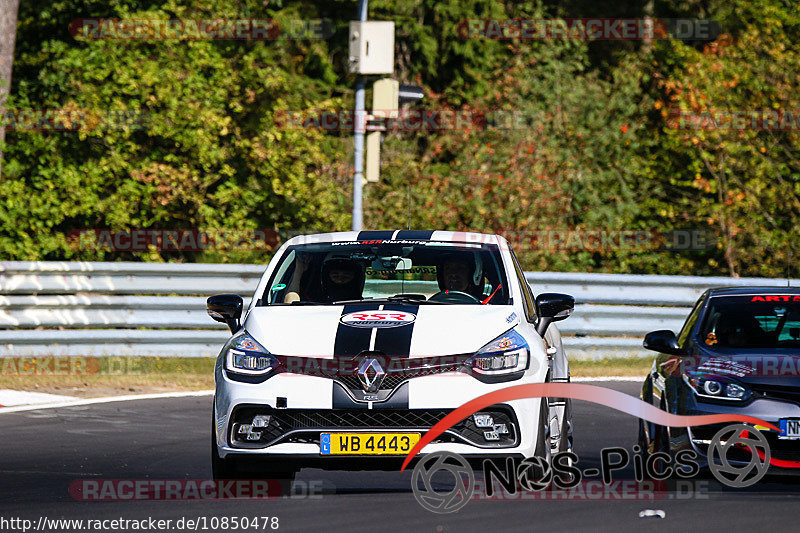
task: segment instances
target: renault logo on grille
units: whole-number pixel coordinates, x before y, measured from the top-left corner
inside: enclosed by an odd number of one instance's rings
[[[361,382],[365,392],[377,392],[386,374],[377,359],[370,358],[363,361],[363,362],[359,367],[357,373],[358,377]]]

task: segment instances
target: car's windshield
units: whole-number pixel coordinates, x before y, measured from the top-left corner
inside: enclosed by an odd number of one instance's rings
[[[417,303],[462,304],[486,304],[501,305],[509,303],[506,277],[497,245],[470,244],[430,241],[381,241],[377,242],[343,242],[298,245],[287,248],[275,269],[261,299],[261,305],[284,304],[330,304],[354,301],[389,299],[408,300]]]
[[[800,348],[800,295],[778,295],[772,294],[723,297],[716,297],[711,299],[703,327],[700,333],[702,342],[708,347],[757,349],[772,348]]]

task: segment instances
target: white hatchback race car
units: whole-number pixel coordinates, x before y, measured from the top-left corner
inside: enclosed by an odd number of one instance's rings
[[[504,237],[464,232],[400,230],[348,232],[293,237],[278,250],[262,277],[248,309],[243,313],[243,299],[235,295],[219,295],[208,298],[208,315],[228,324],[233,334],[217,358],[212,429],[212,466],[215,479],[261,476],[290,483],[299,468],[348,469],[398,469],[406,455],[428,429],[454,409],[479,396],[511,385],[569,381],[569,369],[558,329],[550,323],[568,317],[575,305],[572,296],[550,293],[535,297]],[[452,451],[471,461],[542,456],[571,449],[571,409],[566,400],[529,398],[493,405],[456,424],[425,447],[421,452]]]

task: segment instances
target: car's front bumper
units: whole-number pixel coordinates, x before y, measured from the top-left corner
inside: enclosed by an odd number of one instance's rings
[[[690,415],[731,414],[752,416],[778,427],[781,419],[790,418],[800,419],[800,404],[765,398],[759,398],[740,406],[730,403],[695,402],[691,409],[685,413]],[[756,426],[766,439],[769,445],[772,459],[770,472],[777,473],[800,475],[800,440],[794,440],[779,438],[778,432],[765,427]],[[670,439],[674,448],[690,448],[697,452],[703,466],[708,464],[708,450],[714,436],[717,432],[731,424],[713,425],[688,427],[684,433],[673,429]],[[730,464],[747,464],[732,459]]]
[[[319,441],[320,432],[411,432],[423,434],[434,424],[452,410],[477,397],[492,391],[527,382],[532,376],[506,383],[486,384],[466,374],[452,373],[412,378],[395,391],[391,400],[385,404],[342,404],[340,385],[330,378],[286,373],[276,375],[261,383],[246,383],[233,380],[218,366],[216,375],[215,420],[217,449],[220,456],[278,457],[305,465],[326,468],[398,468],[405,456],[322,456]],[[469,418],[423,449],[422,454],[440,451],[450,451],[469,457],[528,457],[534,455],[539,429],[540,398],[512,401],[487,408],[507,415],[507,423],[514,425],[500,443],[484,440],[481,428],[474,427],[474,421]],[[272,432],[255,443],[246,442],[234,428],[257,413],[270,415],[270,427],[263,429]]]

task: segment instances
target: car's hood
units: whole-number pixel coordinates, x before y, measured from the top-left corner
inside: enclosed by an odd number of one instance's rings
[[[376,303],[329,306],[283,306],[255,307],[248,314],[244,328],[272,354],[313,357],[326,357],[356,355],[365,350],[373,350],[390,356],[421,357],[472,353],[520,322],[512,306],[472,305],[426,305],[388,304],[381,306]],[[353,313],[374,313],[394,313],[389,319],[400,320],[401,325],[387,324],[394,327],[367,327],[372,323],[368,322],[360,327],[345,324]],[[358,314],[357,319],[366,318]],[[379,319],[386,315],[377,315]]]

